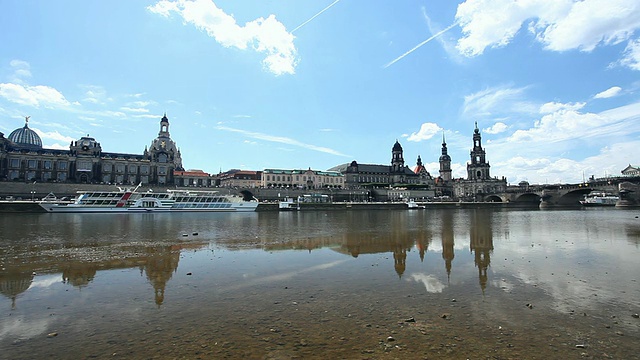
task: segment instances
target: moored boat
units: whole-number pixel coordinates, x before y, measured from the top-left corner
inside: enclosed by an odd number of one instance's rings
[[[278,207],[279,211],[291,211],[300,210],[299,199],[297,201],[289,197],[282,201],[279,201],[279,205]]]
[[[410,210],[426,209],[424,205],[420,205],[412,199],[411,199],[407,201],[407,208]]]
[[[618,196],[601,192],[592,192],[587,194],[584,199],[579,202],[584,206],[589,206],[593,207],[600,206],[615,206],[619,199]]]
[[[168,190],[160,193],[149,191],[145,193],[137,193],[137,186],[134,190],[120,189],[112,192],[104,191],[80,191],[74,201],[69,203],[44,199],[39,204],[46,212],[65,213],[117,213],[140,212],[240,212],[255,211],[258,205],[258,201],[250,193],[246,192],[241,195],[231,195],[219,194],[215,191]]]

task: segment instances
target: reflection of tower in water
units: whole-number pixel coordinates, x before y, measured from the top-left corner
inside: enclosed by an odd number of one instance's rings
[[[474,261],[479,273],[479,281],[483,294],[488,280],[487,272],[490,265],[490,255],[493,249],[493,245],[491,221],[491,212],[487,211],[475,210],[471,216],[470,243],[470,249],[474,254]]]
[[[156,305],[163,305],[165,289],[167,283],[171,278],[173,274],[177,269],[180,257],[180,248],[173,249],[171,246],[164,246],[162,247],[150,247],[146,249],[148,257],[144,265],[140,267],[140,271],[145,271],[147,278],[154,288],[155,298]]]
[[[447,274],[447,278],[449,282],[452,266],[452,262],[455,256],[454,251],[454,237],[452,216],[451,212],[447,211],[442,214],[441,240],[442,244],[442,256],[445,262],[445,266]]]
[[[406,255],[407,248],[400,244],[396,244],[393,250],[394,266],[395,270],[399,277],[403,277],[402,276],[406,269],[406,261],[407,253]]]
[[[34,277],[32,271],[11,271],[0,274],[0,293],[4,295],[12,300],[12,309],[16,309],[16,300],[19,295],[29,289],[33,281]]]

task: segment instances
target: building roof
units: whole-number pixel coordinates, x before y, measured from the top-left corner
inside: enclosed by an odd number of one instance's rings
[[[209,177],[210,175],[201,170],[190,170],[184,171],[178,170],[174,170],[174,176],[182,176],[201,177]]]
[[[28,127],[28,121],[29,117],[25,117],[25,126],[17,129],[10,133],[8,139],[17,145],[21,147],[32,149],[42,149],[42,143],[41,139],[37,133]]]

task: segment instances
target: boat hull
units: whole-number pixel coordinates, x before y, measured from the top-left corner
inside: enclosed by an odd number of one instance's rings
[[[234,206],[226,208],[162,208],[124,207],[94,207],[52,204],[39,204],[45,211],[53,213],[141,213],[160,212],[164,213],[171,212],[251,212],[256,210],[258,203],[238,204]]]

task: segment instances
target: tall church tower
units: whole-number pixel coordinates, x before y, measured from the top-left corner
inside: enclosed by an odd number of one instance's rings
[[[392,171],[393,173],[397,173],[402,172],[405,166],[404,163],[403,155],[403,151],[402,147],[398,141],[396,139],[396,141],[392,149],[392,161],[391,159]]]
[[[489,168],[490,170],[490,165],[486,161],[486,155],[484,150],[481,144],[481,135],[476,122],[473,137],[473,141],[474,143],[473,148],[470,153],[471,162],[467,164],[468,180],[485,180],[490,179]]]
[[[169,120],[165,113],[160,122],[160,130],[157,138],[153,140],[150,147],[144,151],[144,156],[150,160],[152,168],[150,173],[151,177],[151,182],[163,185],[173,183],[173,174],[174,170],[184,170],[182,164],[181,153],[175,142],[171,139],[169,131]]]
[[[439,172],[442,179],[446,182],[452,180],[451,158],[448,154],[447,146],[446,143],[444,133],[443,134],[442,153],[439,159],[440,168]]]

